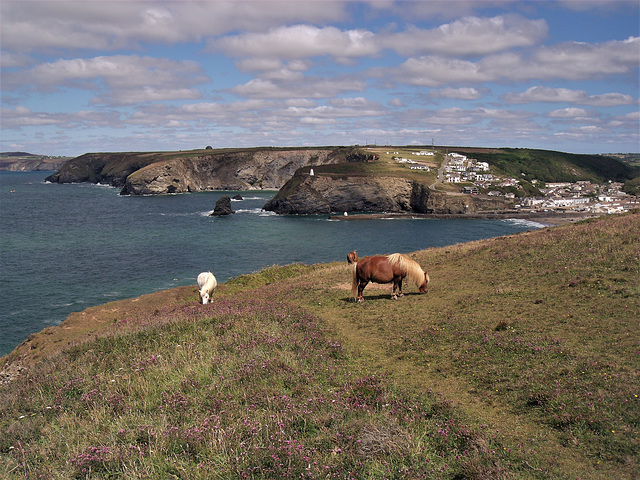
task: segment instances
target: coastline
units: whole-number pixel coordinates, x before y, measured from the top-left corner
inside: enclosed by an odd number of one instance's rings
[[[508,211],[492,212],[479,212],[459,214],[390,213],[370,213],[339,215],[330,215],[328,220],[345,220],[347,221],[354,220],[410,218],[421,219],[497,219],[501,220],[518,219],[533,221],[549,226],[557,226],[572,223],[590,218],[594,218],[598,216],[591,213],[581,212],[521,212],[509,210]]]

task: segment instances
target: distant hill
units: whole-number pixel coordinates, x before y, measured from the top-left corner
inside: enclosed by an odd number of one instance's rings
[[[69,157],[38,155],[25,152],[2,152],[0,155],[0,171],[49,171],[58,170],[71,158]]]
[[[595,183],[603,183],[609,180],[623,182],[638,175],[637,169],[617,158],[600,155],[576,154],[544,150],[504,148],[496,151],[473,153],[473,157],[481,161],[486,161],[503,173],[519,179],[524,178],[528,180],[536,179],[546,182],[573,182],[581,180],[589,180]]]
[[[586,180],[599,184],[609,181],[628,183],[627,193],[636,193],[640,171],[638,167],[613,156],[574,154],[555,151],[530,149],[461,147],[450,146],[424,147],[438,152],[432,159],[433,167],[430,172],[417,172],[398,165],[393,160],[392,150],[407,152],[419,150],[418,146],[404,147],[312,147],[285,148],[265,147],[237,149],[213,149],[167,152],[131,152],[89,153],[70,160],[47,180],[54,182],[100,182],[123,188],[125,194],[160,194],[223,189],[279,189],[297,173],[308,173],[311,166],[315,167],[316,173],[334,177],[367,176],[373,178],[388,177],[401,178],[428,186],[436,183],[436,170],[446,152],[458,152],[488,163],[492,173],[518,179],[527,195],[535,196],[539,193],[533,180],[544,182],[571,182]],[[11,169],[38,169],[53,168],[55,159],[37,168],[27,160],[37,156],[19,157],[16,151],[3,160],[24,167]]]

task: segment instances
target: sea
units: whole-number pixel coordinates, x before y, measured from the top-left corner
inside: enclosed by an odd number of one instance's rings
[[[117,188],[97,184],[53,184],[44,181],[51,172],[0,172],[0,356],[8,354],[31,334],[61,323],[71,313],[96,305],[185,285],[195,285],[197,274],[211,270],[220,282],[270,266],[297,263],[311,264],[346,260],[347,251],[357,250],[359,256],[412,251],[510,234],[544,226],[537,223],[520,220],[437,219],[413,218],[392,219],[334,220],[326,216],[284,216],[262,211],[262,206],[275,195],[275,191],[208,192],[155,196],[121,196]],[[240,195],[243,199],[232,201],[233,216],[211,217],[217,199],[224,195]]]

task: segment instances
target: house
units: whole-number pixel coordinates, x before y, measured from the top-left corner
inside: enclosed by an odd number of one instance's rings
[[[449,183],[461,183],[461,177],[459,173],[448,173],[447,175],[446,173],[445,181]]]

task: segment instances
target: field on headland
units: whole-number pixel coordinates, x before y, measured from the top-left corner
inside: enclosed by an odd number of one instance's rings
[[[7,478],[299,478],[562,479],[638,478],[640,474],[640,367],[638,323],[640,308],[640,213],[601,218],[504,237],[411,253],[430,275],[433,285],[424,296],[408,285],[405,298],[392,302],[389,286],[368,285],[363,305],[350,300],[351,269],[344,263],[275,267],[233,279],[219,286],[211,305],[200,305],[195,287],[187,287],[94,307],[32,337],[7,358],[21,373],[0,388],[0,474]]]

